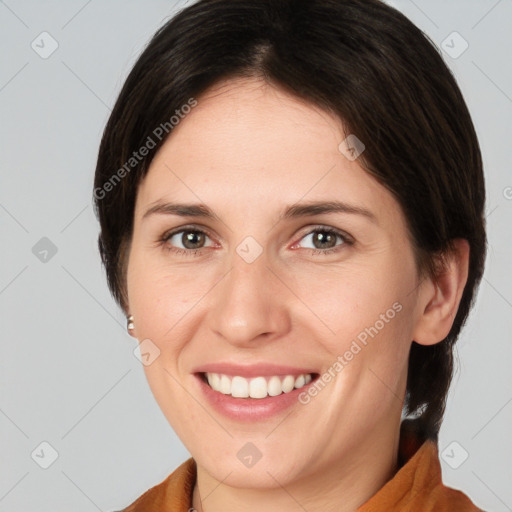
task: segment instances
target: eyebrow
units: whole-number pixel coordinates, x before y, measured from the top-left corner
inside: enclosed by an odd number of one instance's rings
[[[278,221],[316,215],[336,213],[343,213],[363,216],[375,223],[378,224],[377,218],[373,212],[364,207],[339,201],[320,201],[294,204],[286,207],[279,217]],[[158,202],[149,208],[143,215],[143,219],[155,214],[174,215],[185,217],[197,217],[220,221],[222,220],[209,208],[202,204],[190,204],[166,202],[164,203]]]

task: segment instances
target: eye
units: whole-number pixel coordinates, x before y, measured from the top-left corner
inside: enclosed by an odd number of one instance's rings
[[[306,234],[300,241],[309,239],[312,246],[306,248],[311,250],[312,255],[328,254],[339,251],[346,245],[350,246],[354,243],[353,239],[347,234],[330,227],[318,226]],[[295,243],[292,247],[292,249],[296,249],[299,243]],[[337,239],[341,240],[341,243],[337,244]]]
[[[209,246],[205,245],[205,240],[209,238],[209,235],[204,231],[195,227],[182,227],[181,229],[165,233],[162,237],[160,241],[168,251],[183,255],[196,255],[204,248]]]
[[[214,244],[205,245],[206,240],[210,239],[208,232],[193,226],[187,226],[165,233],[159,241],[167,251],[180,255],[190,256],[201,254],[202,249],[213,246]],[[312,255],[324,255],[340,251],[345,246],[353,245],[354,241],[349,235],[331,227],[321,226],[317,226],[300,239],[300,241],[310,239],[313,247],[305,248],[310,250]],[[291,248],[296,249],[300,242],[296,242]],[[340,239],[342,243],[335,243]]]

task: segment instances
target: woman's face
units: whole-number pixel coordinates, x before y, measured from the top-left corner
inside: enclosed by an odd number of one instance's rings
[[[386,450],[389,456],[397,450],[388,441],[396,439],[405,389],[408,353],[420,312],[417,273],[403,213],[390,193],[361,168],[355,155],[338,149],[345,137],[337,118],[257,80],[231,80],[209,91],[175,128],[173,134],[160,149],[138,191],[127,275],[129,311],[135,318],[135,335],[141,343],[147,379],[160,408],[191,454],[213,478],[241,487],[275,487],[333,470],[350,471]],[[286,382],[302,386],[301,372],[311,373],[317,378],[298,390],[261,399],[236,397],[211,389],[197,373],[209,369],[228,376],[217,379],[225,387],[232,376],[248,377],[232,381],[235,395],[258,376],[251,393],[265,393],[270,379],[274,395],[282,390],[274,385],[290,374]],[[168,204],[174,203],[200,206],[213,215],[182,215]],[[302,210],[302,205],[337,202],[346,205],[345,211]],[[239,365],[239,368],[214,368],[214,364]]]

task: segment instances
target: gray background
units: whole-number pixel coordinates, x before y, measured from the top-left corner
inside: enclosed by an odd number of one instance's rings
[[[121,85],[147,40],[185,2],[159,1],[6,1],[0,1],[0,137],[1,145],[0,228],[1,232],[0,301],[2,352],[0,359],[0,512],[115,510],[125,506],[147,489],[162,480],[189,455],[162,415],[149,389],[140,362],[134,357],[135,341],[125,333],[125,319],[109,295],[96,248],[98,227],[92,209],[93,172],[100,136]],[[488,191],[487,209],[489,253],[476,307],[458,345],[459,371],[452,386],[440,438],[444,483],[465,491],[478,505],[490,511],[512,511],[512,342],[512,275],[509,262],[512,256],[512,183],[510,150],[512,131],[512,2],[491,0],[454,1],[398,0],[391,2],[447,51],[445,59],[455,74],[472,113],[482,146]],[[47,31],[59,46],[46,60],[30,46],[34,40],[39,52],[50,50],[52,41],[41,32]],[[39,466],[52,462],[51,449],[41,443],[46,441],[59,455],[46,470]],[[451,32],[457,31],[470,46],[460,55],[465,43]]]

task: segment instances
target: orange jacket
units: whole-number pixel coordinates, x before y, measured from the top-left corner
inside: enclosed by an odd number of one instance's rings
[[[443,486],[437,443],[431,440],[421,442],[402,432],[400,439],[399,458],[400,469],[396,473],[377,493],[354,512],[481,512],[463,492]],[[194,458],[189,458],[162,482],[148,490],[122,512],[188,512],[192,505],[192,494],[196,479],[196,464]]]

